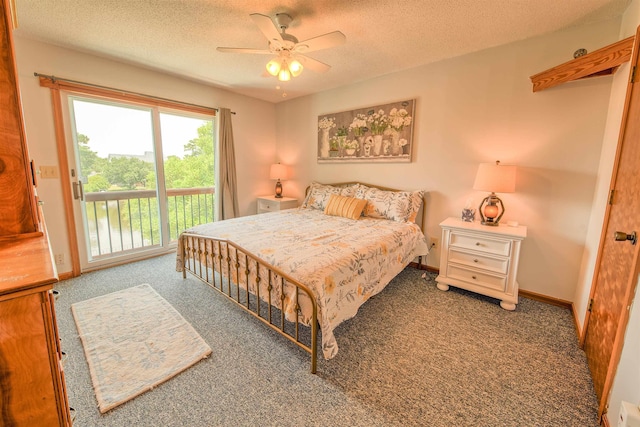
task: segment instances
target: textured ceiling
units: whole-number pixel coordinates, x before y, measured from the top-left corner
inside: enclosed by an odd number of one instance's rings
[[[19,28],[15,31],[18,35],[170,73],[272,102],[276,102],[349,84],[421,65],[581,24],[614,18],[623,12],[631,0],[314,0],[16,0]],[[321,75],[307,69],[299,77],[281,84],[273,77],[265,77],[263,71],[269,56],[216,52],[216,46],[267,49],[267,41],[248,15],[255,12],[271,16],[282,12],[289,13],[294,19],[288,31],[302,41],[337,29],[346,35],[346,44],[329,49],[312,52],[307,55],[333,66],[329,72]]]

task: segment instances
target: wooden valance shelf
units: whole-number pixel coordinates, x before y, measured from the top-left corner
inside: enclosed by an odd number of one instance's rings
[[[609,75],[615,73],[621,64],[630,60],[632,52],[635,36],[632,36],[595,51],[584,55],[572,60],[532,76],[530,78],[533,84],[533,92],[540,91],[567,82],[590,77]]]

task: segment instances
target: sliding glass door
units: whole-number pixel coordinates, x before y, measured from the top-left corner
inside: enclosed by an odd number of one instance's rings
[[[68,96],[70,155],[75,161],[71,168],[74,214],[79,242],[81,269],[85,271],[105,265],[139,258],[172,250],[181,231],[189,227],[214,220],[214,156],[215,150],[213,117],[163,110],[157,107],[150,107],[83,96]]]

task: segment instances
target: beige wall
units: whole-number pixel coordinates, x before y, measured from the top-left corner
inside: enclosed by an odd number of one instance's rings
[[[267,180],[269,166],[275,159],[275,108],[273,104],[156,72],[22,38],[16,33],[15,43],[20,86],[30,155],[38,165],[57,165],[57,158],[50,93],[49,89],[40,87],[38,78],[34,77],[34,72],[82,81],[210,107],[226,107],[237,113],[233,118],[237,160],[239,205],[242,215],[256,212],[255,196],[272,192],[272,183]],[[39,179],[38,193],[44,204],[43,208],[54,254],[63,254],[66,264],[58,267],[59,272],[71,271],[69,243],[65,224],[60,179]]]
[[[620,404],[623,400],[636,405],[640,404],[640,307],[640,294],[636,291],[625,336],[623,349],[611,392],[607,417],[611,426],[617,425]],[[597,188],[601,196],[594,201],[594,205],[599,202],[594,208],[594,218],[596,210],[601,217],[605,211],[606,195],[609,186],[612,168],[612,160],[603,165],[606,159],[613,159],[617,145],[622,112],[620,104],[624,102],[628,78],[628,64],[626,70],[618,76],[614,76],[614,85],[611,96],[611,105],[607,122],[607,131],[603,145],[603,152],[600,171],[602,175],[603,181]],[[624,38],[635,34],[640,22],[640,0],[633,0],[627,9],[623,17],[620,33],[620,38]],[[594,257],[597,250],[602,221],[599,225],[594,223],[593,235],[599,238],[593,238],[590,242],[593,249],[589,255],[589,278],[595,262]],[[576,302],[581,302],[582,316],[586,311],[585,307],[591,285],[590,281],[584,281],[578,289],[576,295]]]
[[[612,81],[611,77],[589,79],[564,85],[533,94],[529,76],[569,60],[578,47],[592,51],[618,40],[620,20],[613,20],[595,25],[579,27],[478,52],[315,95],[288,101],[277,105],[278,157],[296,170],[294,179],[285,183],[285,193],[302,198],[304,187],[312,180],[324,182],[357,180],[406,189],[423,189],[428,191],[428,236],[440,236],[439,223],[448,216],[458,216],[467,199],[472,198],[477,205],[486,194],[471,190],[478,164],[497,160],[518,166],[517,193],[501,195],[507,209],[503,221],[514,220],[528,226],[528,237],[523,243],[519,278],[520,288],[569,301],[573,299],[580,269],[598,169]],[[316,157],[318,115],[401,100],[414,97],[417,101],[414,135],[414,159],[412,163],[380,164],[317,164]],[[428,265],[438,267],[439,254],[434,250],[428,257]]]

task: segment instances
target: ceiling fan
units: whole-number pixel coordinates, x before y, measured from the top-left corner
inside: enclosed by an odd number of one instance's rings
[[[345,43],[346,37],[342,32],[336,31],[311,38],[301,42],[294,36],[285,32],[292,21],[292,17],[284,12],[275,15],[276,26],[269,16],[256,13],[250,15],[251,18],[265,36],[269,43],[269,49],[236,48],[224,47],[218,47],[217,50],[222,52],[277,55],[276,57],[267,63],[266,68],[269,74],[277,77],[281,81],[287,81],[294,77],[298,77],[305,67],[322,74],[330,69],[329,65],[305,55],[307,53],[340,45]]]

